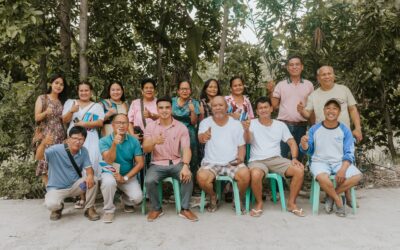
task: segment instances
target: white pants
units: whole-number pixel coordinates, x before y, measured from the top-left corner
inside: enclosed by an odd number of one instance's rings
[[[104,209],[103,207],[105,213],[115,213],[114,196],[117,188],[123,192],[122,199],[125,205],[131,206],[140,204],[142,200],[143,196],[141,188],[136,176],[130,179],[126,183],[122,184],[117,183],[113,175],[109,173],[102,173],[101,178],[102,178],[101,185],[101,191],[103,196],[104,202]]]

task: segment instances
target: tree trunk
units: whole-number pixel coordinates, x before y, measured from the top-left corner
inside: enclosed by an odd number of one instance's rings
[[[162,58],[163,52],[162,44],[160,43],[158,44],[157,53],[157,75],[158,81],[161,87],[162,85],[163,87],[163,95],[167,94],[166,93],[166,84],[164,78],[162,62]]]
[[[389,108],[387,105],[387,99],[386,101],[387,94],[386,87],[383,81],[381,81],[382,93],[382,109],[384,113],[384,117],[386,128],[387,144],[393,161],[397,160],[397,153],[394,145],[393,138],[393,130],[390,117]]]
[[[43,50],[40,55],[39,62],[39,76],[40,74],[39,81],[41,93],[46,93],[47,89],[47,70],[46,43],[45,39],[43,39],[42,42],[42,48]],[[46,22],[45,15],[42,15],[42,29],[45,33],[46,28],[45,30]]]
[[[225,1],[224,4],[224,12],[222,29],[221,40],[220,48],[219,53],[218,75],[218,79],[221,80],[223,76],[224,57],[226,45],[227,36],[228,32],[228,23],[229,11],[229,7],[227,1]]]
[[[81,0],[80,3],[80,12],[79,33],[79,44],[80,48],[79,53],[80,77],[80,81],[84,81],[87,80],[88,76],[88,65],[86,53],[87,43],[88,33],[87,29],[88,25],[88,4],[87,0]]]
[[[70,21],[71,1],[69,0],[60,0],[59,7],[60,32],[60,44],[61,50],[62,70],[64,74],[65,74],[67,78],[71,77],[71,38]]]

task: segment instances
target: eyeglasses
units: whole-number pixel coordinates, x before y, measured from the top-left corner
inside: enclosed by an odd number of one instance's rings
[[[128,122],[116,121],[113,122],[113,123],[118,126],[123,125],[124,126],[128,124]]]
[[[85,141],[85,138],[75,137],[70,137],[70,139],[77,142],[82,143]]]

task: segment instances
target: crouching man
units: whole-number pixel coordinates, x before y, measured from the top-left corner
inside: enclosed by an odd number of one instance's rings
[[[64,144],[60,144],[54,145],[46,149],[47,146],[52,144],[53,139],[52,135],[47,135],[38,148],[36,152],[36,159],[39,160],[45,159],[48,164],[48,179],[47,192],[45,196],[45,206],[51,211],[50,220],[59,220],[62,215],[62,211],[64,207],[64,199],[68,197],[75,197],[86,192],[85,216],[90,220],[94,221],[100,218],[96,211],[94,206],[97,190],[97,181],[94,176],[94,172],[92,167],[87,149],[83,147],[87,134],[86,128],[75,126],[69,132],[69,137]],[[86,172],[86,177],[82,177],[81,173],[84,168]]]

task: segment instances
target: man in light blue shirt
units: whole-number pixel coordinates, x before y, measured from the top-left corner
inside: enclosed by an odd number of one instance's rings
[[[341,109],[340,102],[336,99],[329,99],[324,106],[324,112],[325,120],[317,124],[310,128],[309,134],[302,137],[300,145],[300,150],[311,156],[311,162],[310,169],[314,178],[318,181],[322,189],[326,192],[327,196],[325,204],[325,211],[330,214],[333,210],[333,204],[336,203],[336,214],[342,217],[346,216],[345,207],[339,195],[357,184],[361,180],[362,174],[354,165],[354,139],[350,130],[347,126],[339,122],[338,119]],[[333,184],[328,177],[331,175],[335,175],[337,187],[335,189]]]
[[[66,197],[75,197],[86,192],[85,216],[90,220],[98,220],[99,216],[96,212],[94,206],[97,190],[97,181],[94,175],[87,149],[82,146],[86,138],[87,132],[85,128],[78,126],[74,126],[69,132],[69,137],[65,144],[56,144],[46,149],[47,146],[52,144],[53,136],[49,133],[39,146],[36,152],[36,159],[39,160],[45,159],[48,164],[48,178],[47,192],[45,196],[45,205],[51,211],[50,220],[60,220],[64,206],[63,202]],[[86,177],[81,177],[81,173],[84,168],[86,172]],[[76,167],[71,160],[68,151],[76,164]]]

